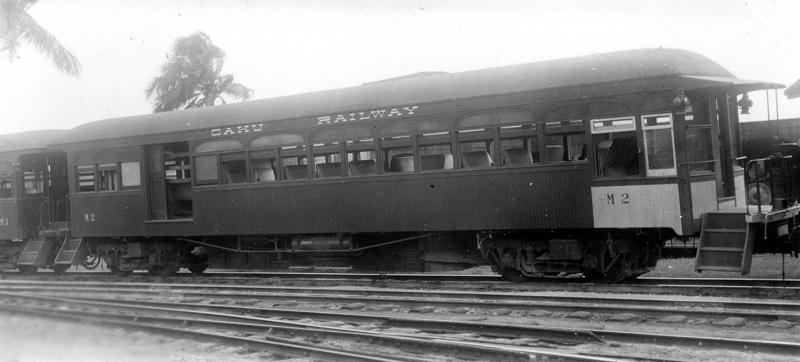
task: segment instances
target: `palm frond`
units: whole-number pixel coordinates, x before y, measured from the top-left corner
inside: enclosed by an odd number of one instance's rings
[[[254,94],[254,90],[250,89],[243,85],[239,83],[232,83],[224,89],[223,94],[233,97],[237,99],[241,99],[242,101],[246,101],[252,98]]]
[[[173,42],[172,53],[162,65],[160,76],[154,78],[145,89],[145,95],[150,98],[154,107],[153,111],[158,112],[207,106],[214,106],[218,101],[225,102],[221,95],[225,94],[235,98],[246,100],[252,97],[253,92],[242,85],[233,83],[233,75],[220,75],[224,64],[225,51],[212,43],[207,34],[199,32],[188,36],[180,37]]]
[[[12,55],[16,50],[19,38],[33,45],[42,53],[49,58],[60,71],[73,76],[78,77],[81,71],[81,65],[77,58],[59,42],[57,38],[48,32],[42,27],[25,11],[37,1],[26,0],[18,0],[16,2],[18,7],[7,14],[8,26],[13,33],[13,39],[11,42],[7,41],[3,49],[10,48]],[[5,9],[7,4],[3,4]]]

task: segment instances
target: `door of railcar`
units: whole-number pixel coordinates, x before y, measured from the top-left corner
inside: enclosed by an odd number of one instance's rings
[[[20,208],[21,227],[25,238],[29,238],[37,236],[38,229],[59,221],[66,221],[66,196],[67,192],[66,171],[66,155],[61,152],[52,152],[50,153],[38,153],[23,155],[19,158],[20,170],[22,178]]]
[[[149,213],[149,220],[185,219],[192,218],[193,212],[191,185],[191,168],[187,142],[177,142],[168,144],[147,146],[145,150],[147,157],[147,182]]]

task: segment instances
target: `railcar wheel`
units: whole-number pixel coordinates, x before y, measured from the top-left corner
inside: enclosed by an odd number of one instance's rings
[[[132,270],[122,270],[117,267],[118,266],[109,265],[109,270],[115,275],[120,277],[124,277],[129,275],[132,274]]]
[[[516,264],[516,252],[512,249],[505,249],[502,255],[500,250],[493,250],[489,255],[493,270],[498,273],[506,280],[519,283],[528,281],[529,278],[511,266]]]
[[[176,262],[169,262],[165,264],[160,266],[152,266],[148,269],[148,273],[155,276],[163,277],[167,277],[172,275],[178,272],[181,266]]]
[[[192,265],[188,267],[189,271],[193,274],[199,275],[204,273],[203,272],[208,268],[208,264],[204,264],[200,265]]]
[[[38,271],[38,267],[30,265],[18,265],[17,267],[20,273],[25,274],[33,274],[37,272]]]
[[[512,269],[507,268],[498,271],[504,279],[513,282],[519,283],[526,282],[530,280],[529,278],[518,271]]]
[[[69,269],[71,265],[60,264],[52,266],[52,269],[54,273],[60,275],[64,273]]]

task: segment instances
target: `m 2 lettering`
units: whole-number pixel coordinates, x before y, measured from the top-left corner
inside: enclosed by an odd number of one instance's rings
[[[0,218],[0,226],[8,226],[10,225],[9,220],[9,218]]]
[[[96,220],[95,214],[93,213],[85,213],[84,216],[84,222],[95,222]]]
[[[606,200],[608,205],[626,205],[630,204],[630,195],[627,193],[607,193],[606,196]]]

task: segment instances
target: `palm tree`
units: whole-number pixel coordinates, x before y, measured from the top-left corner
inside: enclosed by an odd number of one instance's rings
[[[226,102],[223,95],[246,101],[253,96],[253,90],[249,89],[243,85],[233,82],[234,78],[232,74],[220,75],[224,62],[224,51],[212,43],[209,37],[205,33],[199,32],[186,37],[181,37],[176,40],[173,46],[172,54],[162,66],[162,74],[152,80],[145,91],[147,98],[153,98],[154,112],[159,112],[215,105],[218,101],[224,104]]]
[[[42,53],[52,60],[57,69],[64,73],[77,77],[80,75],[81,66],[77,58],[71,53],[51,34],[38,24],[28,11],[39,0],[0,0],[0,41],[2,45],[0,52],[5,52],[11,62],[15,59],[21,41],[34,45]]]

